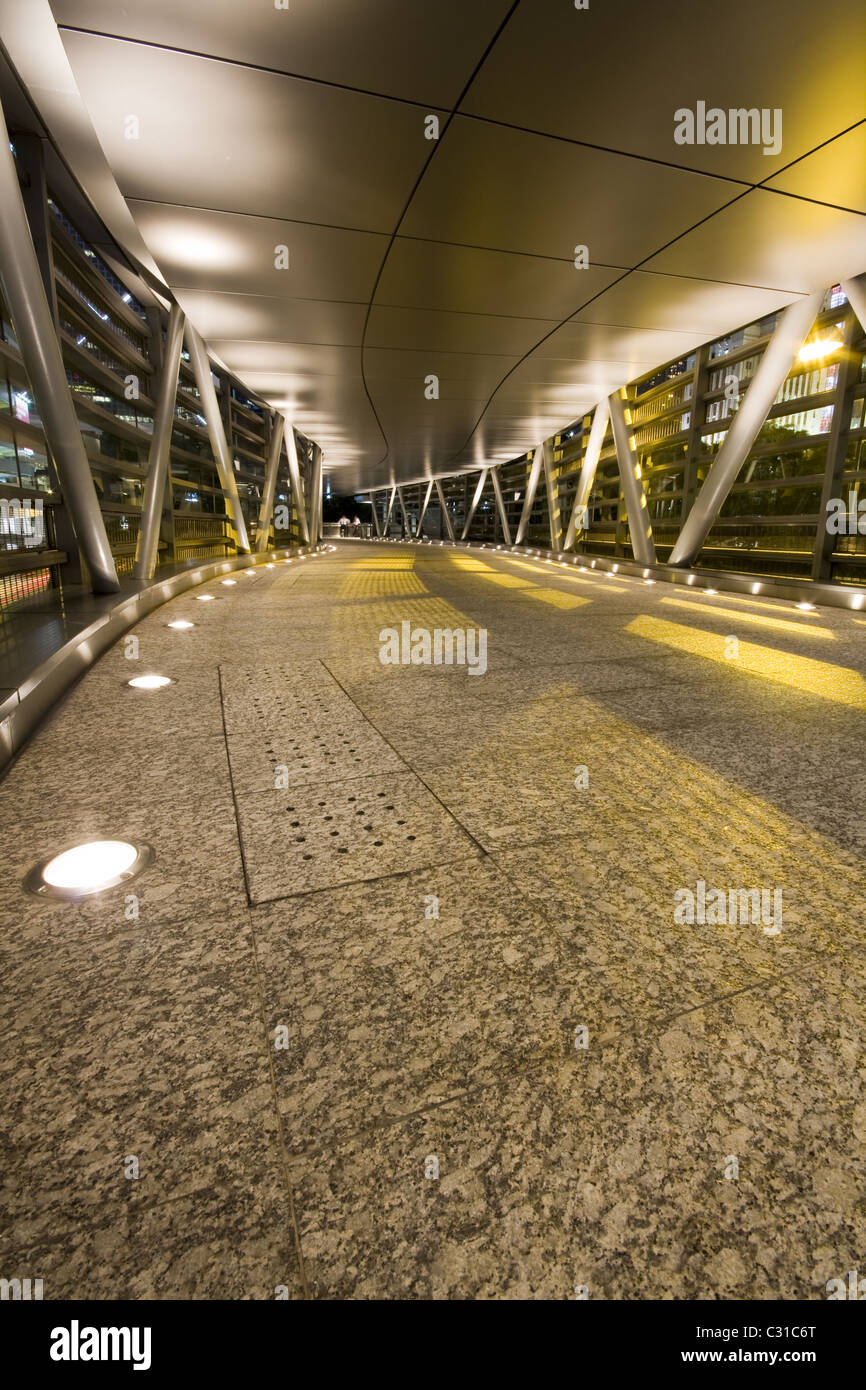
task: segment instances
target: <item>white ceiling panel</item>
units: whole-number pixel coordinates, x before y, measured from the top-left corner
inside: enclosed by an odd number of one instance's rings
[[[431,146],[424,138],[424,109],[304,80],[92,35],[63,30],[63,38],[80,91],[122,192],[126,197],[327,224],[369,231],[391,231]],[[138,120],[138,137],[128,137],[130,117]]]
[[[863,216],[809,202],[785,198],[756,189],[646,262],[644,270],[774,288],[792,295],[816,290],[862,271],[866,262],[866,220]]]
[[[463,109],[485,117],[749,182],[759,182],[866,116],[863,75],[864,10],[860,0],[726,0],[722,7],[696,3],[692,0],[667,0],[663,6],[620,0],[595,0],[583,11],[562,0],[523,0],[464,102]],[[782,110],[782,147],[777,155],[765,155],[763,145],[681,145],[674,142],[675,113],[680,107],[695,110],[700,100],[709,108]]]
[[[863,104],[861,0],[733,0],[720,11],[672,0],[661,10],[635,0],[606,0],[581,11],[565,0],[480,0],[290,0],[289,8],[211,0],[28,0],[35,45],[18,17],[3,38],[37,108],[51,113],[50,135],[111,229],[140,261],[143,248],[221,362],[320,444],[342,488],[381,485],[522,454],[630,379],[817,288],[866,269],[864,158]],[[782,109],[783,144],[777,156],[751,145],[675,144],[674,111],[700,102],[707,106]],[[427,116],[440,119],[439,140],[424,139]],[[576,246],[588,247],[589,269],[574,268]],[[439,399],[425,399],[425,377],[438,377]],[[288,247],[288,270],[273,263],[279,246]]]
[[[740,190],[725,181],[599,151],[505,127],[458,117],[452,123],[416,194],[401,229],[403,234],[497,249],[544,255],[573,262],[577,244],[587,246],[591,266],[632,267],[687,227],[719,209]],[[515,102],[519,108],[524,93],[515,91]]]
[[[314,78],[325,83],[342,84],[416,102],[452,106],[502,18],[506,15],[512,0],[437,0],[362,0],[292,0],[280,11],[271,0],[256,4],[230,0],[124,0],[52,0],[57,23],[132,38]]]

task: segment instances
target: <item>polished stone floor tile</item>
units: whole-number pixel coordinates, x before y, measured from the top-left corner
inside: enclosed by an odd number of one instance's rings
[[[838,1074],[832,1024],[812,1010],[824,984],[839,991],[842,981],[811,984],[802,977],[752,991],[594,1050],[592,1045],[567,1062],[541,1064],[508,1081],[335,1146],[329,1153],[291,1159],[307,1273],[318,1298],[526,1299],[823,1298],[825,1281],[857,1263],[866,1228],[856,1160],[865,1113],[863,1071]],[[862,977],[855,997],[837,991],[831,1009],[843,1018],[850,1036],[864,1021]]]
[[[0,911],[3,1124],[0,1129],[3,1277],[43,1277],[46,1298],[575,1298],[668,1299],[810,1299],[863,1259],[866,966],[862,711],[790,685],[741,673],[652,640],[636,615],[741,637],[792,656],[863,670],[866,636],[845,614],[820,613],[822,639],[789,606],[744,610],[778,625],[701,616],[685,593],[484,554],[362,545],[206,588],[214,603],[185,594],[138,624],[136,658],[120,640],[68,695],[2,779],[5,888]],[[22,879],[37,860],[96,835],[149,843],[157,855],[138,878],[77,906],[27,894]],[[380,633],[402,625],[487,628],[487,670],[382,665]],[[706,889],[782,891],[781,932],[756,919],[693,924],[674,917],[681,894]],[[155,695],[134,695],[123,684],[138,669],[165,671],[176,683]],[[197,624],[185,633],[166,627],[177,614]]]
[[[479,852],[473,840],[448,811],[411,772],[404,772],[319,783],[318,788],[298,788],[275,815],[270,799],[265,803],[257,793],[238,797],[238,813],[251,902],[257,903],[345,883],[369,880],[403,871],[475,856]]]
[[[11,1057],[0,1068],[5,1103],[0,1184],[6,1241],[13,1225],[17,1241],[43,1241],[64,1226],[90,1219],[104,1202],[127,1205],[171,1200],[206,1181],[239,1190],[280,1167],[267,1044],[260,1009],[251,935],[247,923],[217,921],[153,933],[143,921],[78,947],[53,950],[47,941],[9,962],[3,974],[8,986],[0,1014]]]
[[[137,1205],[108,1202],[89,1219],[59,1231],[51,1240],[22,1247],[4,1261],[10,1277],[43,1278],[45,1300],[139,1300],[166,1299],[247,1300],[300,1299],[306,1296],[294,1231],[291,1202],[282,1183],[250,1182],[243,1190],[207,1186],[184,1193],[175,1200]]]
[[[757,977],[734,956],[725,961],[694,953],[663,971],[658,961],[646,962],[588,922],[578,948],[490,862],[474,861],[412,873],[374,884],[356,885],[253,910],[253,920],[269,1029],[287,1031],[274,1059],[287,1145],[293,1150],[327,1147],[349,1132],[371,1129],[476,1086],[502,1080],[539,1055],[564,1056],[572,1045],[576,1026],[587,1026],[598,1040],[754,983]]]

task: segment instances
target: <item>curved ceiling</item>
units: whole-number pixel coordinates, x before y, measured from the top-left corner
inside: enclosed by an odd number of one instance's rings
[[[677,0],[658,8],[636,0],[606,0],[579,11],[567,0],[288,0],[288,8],[212,0],[50,0],[73,77],[114,179],[152,260],[216,356],[322,446],[333,485],[342,491],[406,481],[516,457],[631,378],[800,296],[865,268],[866,138],[860,0],[731,0],[720,10]],[[781,109],[783,146],[676,144],[674,111],[706,106]],[[588,247],[589,268],[573,264],[577,244]],[[280,246],[288,248],[288,269],[277,267]],[[435,115],[440,138],[425,138]]]

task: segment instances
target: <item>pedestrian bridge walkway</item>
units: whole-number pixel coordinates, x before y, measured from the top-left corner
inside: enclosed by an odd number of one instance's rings
[[[675,587],[494,550],[344,541],[323,555],[283,561],[190,590],[153,613],[98,661],[40,729],[0,783],[4,809],[2,1151],[4,1276],[43,1278],[46,1298],[815,1298],[863,1259],[866,1089],[860,1055],[866,1019],[863,731],[866,712],[866,621],[851,613]],[[120,840],[154,851],[140,875],[78,904],[28,892],[22,881],[36,863],[89,839]],[[140,674],[170,677],[162,689],[130,689]],[[764,893],[781,908],[776,918],[749,911]]]

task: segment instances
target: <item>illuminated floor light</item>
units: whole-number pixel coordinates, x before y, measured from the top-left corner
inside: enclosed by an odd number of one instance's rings
[[[654,585],[656,581],[650,579],[646,579],[643,581],[645,585],[650,586]]]
[[[816,606],[809,602],[800,602],[795,605],[797,610],[805,612],[816,612]]]
[[[214,596],[209,594],[195,596],[198,601],[214,601]]]
[[[138,676],[125,683],[131,688],[139,690],[152,690],[161,689],[172,683],[172,679],[166,676],[155,674]]]
[[[25,885],[29,891],[37,894],[74,901],[103,892],[134,877],[153,859],[153,850],[147,845],[135,845],[121,840],[96,840],[78,845],[40,863],[25,877]]]
[[[192,628],[196,625],[189,620],[181,619],[171,621],[167,625],[168,627],[175,630],[187,630]]]
[[[236,586],[237,581],[232,579],[225,579],[220,582],[224,586]]]
[[[703,593],[708,596],[713,596],[717,595],[718,591],[712,588],[708,588],[704,590],[703,589]]]

